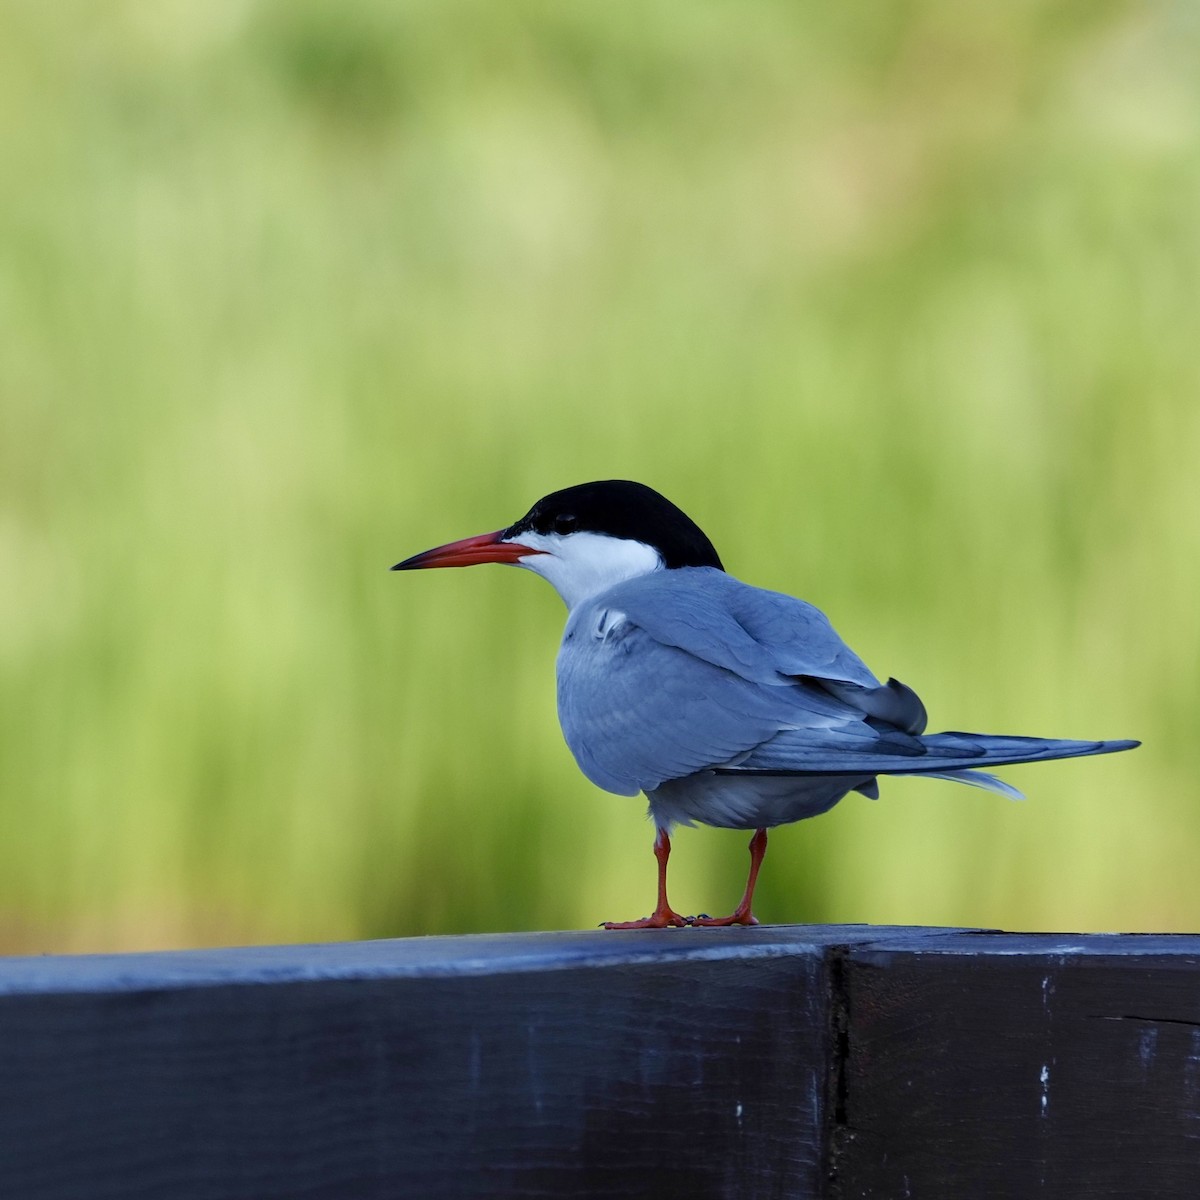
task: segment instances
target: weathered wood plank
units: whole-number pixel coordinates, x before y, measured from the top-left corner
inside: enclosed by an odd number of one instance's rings
[[[519,935],[123,956],[0,960],[0,1194],[35,1200],[75,1197],[190,1198],[535,1196],[984,1198],[1034,1195],[1194,1197],[1200,1193],[1200,937],[1023,937],[964,931],[798,927],[769,929]]]
[[[906,948],[887,942],[850,948],[842,967],[845,1057],[833,1149],[840,1194],[847,1197],[1052,1197],[1192,1199],[1200,1195],[1200,937],[1068,937],[962,934]]]
[[[825,931],[735,930],[475,938],[87,959],[11,960],[0,969],[0,1173],[7,1194],[33,1200],[86,1196],[195,1198],[524,1196],[786,1197],[818,1195],[825,1167],[826,1026]]]

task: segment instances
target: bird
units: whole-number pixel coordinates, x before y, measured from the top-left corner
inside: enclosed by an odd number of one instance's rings
[[[1134,740],[1087,741],[951,732],[927,734],[927,711],[915,691],[891,677],[882,683],[844,641],[822,611],[799,598],[746,584],[728,573],[710,539],[681,509],[649,486],[628,480],[603,480],[567,487],[540,498],[521,519],[502,529],[444,544],[394,564],[396,572],[503,562],[546,578],[567,606],[567,619],[556,663],[557,704],[562,733],[582,773],[600,789],[626,797],[645,793],[655,830],[657,903],[648,917],[602,923],[607,930],[754,925],[753,897],[770,829],[825,813],[852,791],[876,800],[881,775],[915,775],[972,785],[1018,799],[1022,793],[981,768],[1118,752],[1140,745]],[[697,824],[751,831],[749,872],[742,899],[728,917],[682,916],[668,903],[667,872],[673,828]]]

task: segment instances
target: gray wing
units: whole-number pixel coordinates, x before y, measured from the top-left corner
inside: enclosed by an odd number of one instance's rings
[[[925,708],[916,693],[893,678],[883,686],[839,636],[823,613],[808,603],[786,595],[743,585],[727,576],[724,588],[732,614],[783,673],[793,677],[813,681],[858,711],[912,734],[921,734],[928,723]]]
[[[661,572],[630,581],[607,592],[603,601],[616,606],[661,644],[678,647],[703,660],[766,686],[791,686],[798,682],[814,683],[856,711],[913,734],[922,733],[927,723],[925,708],[913,691],[892,678],[883,685],[840,637],[824,613],[811,604],[791,596],[749,586],[714,568],[694,568]]]
[[[863,708],[848,703],[825,685],[832,682],[866,695],[880,689],[876,679],[840,639],[820,612],[800,601],[750,588],[713,569],[668,571],[620,585],[577,609],[569,619],[558,661],[558,710],[566,739],[584,773],[600,787],[624,795],[653,790],[666,781],[718,766],[733,766],[783,731],[798,731],[829,748],[878,742],[880,732],[865,722]]]
[[[747,585],[714,568],[688,568],[655,573],[621,584],[598,597],[596,602],[618,609],[663,645],[678,647],[699,658],[763,685],[790,685],[798,676],[834,681],[866,689],[879,688],[879,681],[836,632],[826,616],[816,607],[796,598]]]
[[[812,775],[915,774],[957,773],[983,766],[991,767],[1111,753],[1134,748],[1139,744],[1130,740],[1092,741],[954,732],[945,732],[912,739],[896,732],[881,731],[873,741],[840,735],[833,741],[785,730],[741,758],[734,766],[741,773]]]

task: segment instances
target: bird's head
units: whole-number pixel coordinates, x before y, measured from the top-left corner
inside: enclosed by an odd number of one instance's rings
[[[620,582],[659,570],[692,567],[723,568],[716,551],[705,534],[685,513],[653,489],[633,481],[613,480],[582,484],[555,492],[539,500],[521,519],[504,529],[446,544],[397,563],[393,570],[475,565],[486,561],[519,565],[545,577],[570,608]]]

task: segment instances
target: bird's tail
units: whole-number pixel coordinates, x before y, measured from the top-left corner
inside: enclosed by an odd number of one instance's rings
[[[976,769],[1119,752],[1137,747],[1141,743],[1131,740],[1085,741],[949,732],[914,737],[899,731],[880,732],[871,739],[840,736],[814,740],[812,731],[784,731],[746,756],[733,771],[765,774],[842,775],[914,774],[947,778],[1011,795],[1015,789]]]
[[[1025,800],[1024,793],[994,775],[975,769],[964,769],[964,770],[941,772],[930,772],[923,774],[922,778],[941,779],[976,787],[1002,795],[1011,800]]]

